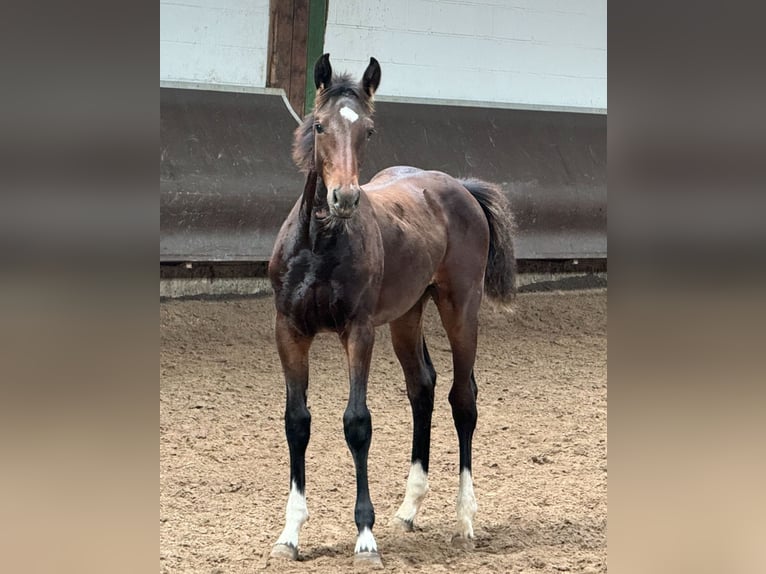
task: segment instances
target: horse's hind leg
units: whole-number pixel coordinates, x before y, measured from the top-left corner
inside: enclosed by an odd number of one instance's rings
[[[482,290],[464,282],[462,288],[456,289],[454,284],[448,289],[437,290],[435,300],[452,349],[454,379],[449,395],[449,399],[459,442],[459,453],[460,475],[456,509],[458,526],[452,542],[455,546],[472,547],[473,521],[477,508],[472,479],[472,439],[477,419],[476,397],[478,392],[473,373],[477,344],[478,314]]]
[[[394,518],[394,522],[405,530],[410,531],[414,529],[414,520],[425,496],[429,489],[428,480],[431,423],[434,400],[434,388],[436,380],[436,373],[431,362],[422,332],[422,314],[426,301],[425,297],[403,316],[390,324],[393,346],[404,373],[413,419],[413,431],[411,463],[404,500]]]
[[[272,550],[271,556],[296,560],[298,556],[298,545],[300,529],[309,518],[305,495],[305,452],[309,441],[311,416],[306,404],[307,399],[306,395],[308,383],[308,353],[312,339],[295,332],[283,315],[278,313],[276,321],[276,340],[286,382],[285,430],[290,454],[290,492],[286,506],[285,525],[283,530]]]

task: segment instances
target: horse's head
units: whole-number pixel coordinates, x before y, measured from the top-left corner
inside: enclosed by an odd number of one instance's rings
[[[320,201],[325,199],[331,214],[337,217],[348,218],[353,214],[360,200],[361,190],[358,179],[359,171],[367,142],[374,132],[373,113],[373,98],[380,81],[381,73],[379,63],[372,57],[360,82],[353,82],[349,76],[333,76],[328,54],[324,54],[315,64],[314,77],[317,92],[314,110],[297,130],[293,156],[298,166],[307,171],[313,169],[320,175],[327,190],[327,198],[316,198]]]

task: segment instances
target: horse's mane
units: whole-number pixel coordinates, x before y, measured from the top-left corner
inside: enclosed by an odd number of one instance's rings
[[[295,163],[303,171],[307,173],[312,166],[313,155],[315,112],[320,110],[332,100],[342,96],[350,96],[356,98],[365,108],[368,114],[372,114],[374,110],[374,101],[366,94],[361,85],[353,80],[349,74],[333,75],[330,87],[317,92],[314,110],[306,116],[295,131],[292,156]]]

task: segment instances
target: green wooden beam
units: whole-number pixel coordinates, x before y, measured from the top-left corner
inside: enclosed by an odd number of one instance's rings
[[[307,43],[306,90],[305,103],[303,113],[307,114],[313,109],[315,98],[316,89],[314,83],[314,65],[316,61],[323,53],[325,32],[328,8],[328,0],[310,0],[309,9],[309,23]]]

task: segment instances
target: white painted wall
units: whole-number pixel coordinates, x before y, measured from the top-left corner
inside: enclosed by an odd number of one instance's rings
[[[376,56],[382,67],[381,96],[451,99],[552,107],[607,108],[607,0],[330,0],[325,45],[335,69],[361,74],[370,56]]]
[[[265,87],[267,76],[269,9],[269,0],[160,0],[160,80],[193,82],[255,87]]]

